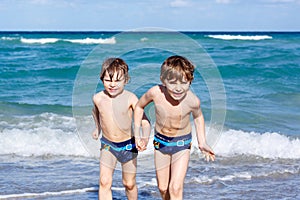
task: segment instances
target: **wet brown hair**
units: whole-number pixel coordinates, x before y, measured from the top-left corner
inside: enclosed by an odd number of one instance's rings
[[[194,75],[193,75],[195,67],[189,60],[182,56],[175,55],[166,59],[163,63],[161,67],[161,73],[160,77],[162,82],[165,80],[173,80],[173,79],[182,81],[185,79],[189,82],[191,83],[194,77]]]
[[[100,74],[100,78],[103,82],[104,77],[106,72],[108,72],[111,81],[115,73],[117,73],[117,77],[121,76],[119,75],[124,75],[126,84],[129,81],[128,66],[124,60],[120,58],[108,58],[103,62],[102,67]]]

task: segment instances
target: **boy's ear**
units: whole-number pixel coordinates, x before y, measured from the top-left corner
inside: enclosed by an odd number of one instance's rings
[[[162,85],[166,86],[165,85],[164,80],[163,81],[162,76],[160,76],[160,81],[161,79]]]

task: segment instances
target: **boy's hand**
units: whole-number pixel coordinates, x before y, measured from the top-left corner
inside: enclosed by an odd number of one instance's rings
[[[206,161],[210,162],[209,161],[211,160],[214,161],[215,159],[215,155],[211,148],[206,144],[205,144],[202,146],[199,145],[199,148],[204,156],[205,156]]]
[[[92,134],[93,139],[98,140],[99,136],[99,133],[97,129],[95,129]]]
[[[143,139],[137,139],[136,143],[136,147],[138,151],[142,151],[146,150],[147,146],[147,142]]]

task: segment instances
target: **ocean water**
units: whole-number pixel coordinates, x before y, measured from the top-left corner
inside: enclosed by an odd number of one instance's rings
[[[160,83],[159,76],[160,65],[169,55],[180,54],[190,59],[196,66],[195,77],[191,88],[201,100],[201,105],[206,121],[207,137],[216,154],[216,161],[207,163],[197,148],[194,138],[188,172],[185,180],[184,199],[299,199],[300,166],[300,32],[172,32],[139,30],[131,32],[0,32],[0,199],[97,199],[99,168],[99,143],[91,138],[94,123],[91,115],[92,103],[92,95],[103,88],[98,76],[103,60],[111,56],[119,56],[129,64],[131,80],[125,88],[141,96],[149,87]],[[156,184],[153,162],[153,148],[150,144],[147,150],[139,155],[138,164],[137,182],[139,190],[139,199],[161,199]],[[125,192],[122,186],[120,166],[118,164],[114,176],[113,193],[114,199],[126,199]],[[154,123],[153,109],[151,105],[147,109],[147,114]]]

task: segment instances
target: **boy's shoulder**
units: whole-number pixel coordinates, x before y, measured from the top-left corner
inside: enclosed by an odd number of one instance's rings
[[[197,98],[198,100],[198,96],[192,91],[190,90],[186,93],[192,98]]]
[[[96,93],[93,95],[93,99],[94,101],[102,99],[104,96],[104,91],[99,91],[101,92]]]
[[[101,91],[96,93],[95,92],[94,97],[98,97],[103,95],[104,93],[104,91]]]
[[[160,85],[156,85],[152,87],[147,91],[147,95],[153,96],[154,97],[158,95],[159,93],[163,93],[163,87],[165,86]]]
[[[156,85],[151,88],[150,89],[151,92],[155,92],[155,93],[159,92],[162,93],[165,87],[166,86],[160,85]]]
[[[194,106],[198,107],[200,104],[200,100],[198,96],[191,91],[188,91],[186,101],[187,99],[188,104],[192,105],[190,106]]]
[[[124,89],[123,93],[127,95],[136,95],[132,92]]]
[[[126,90],[125,89],[119,97],[119,100],[124,103],[126,103],[127,101],[128,105],[132,105],[135,106],[136,102],[137,104],[138,98],[133,92]]]
[[[127,90],[124,90],[122,94],[125,98],[129,98],[136,97],[135,93],[132,92]]]
[[[137,101],[138,98],[137,97],[135,94],[135,93],[132,92],[127,90],[124,90],[121,95],[121,98],[124,99],[132,100]]]

